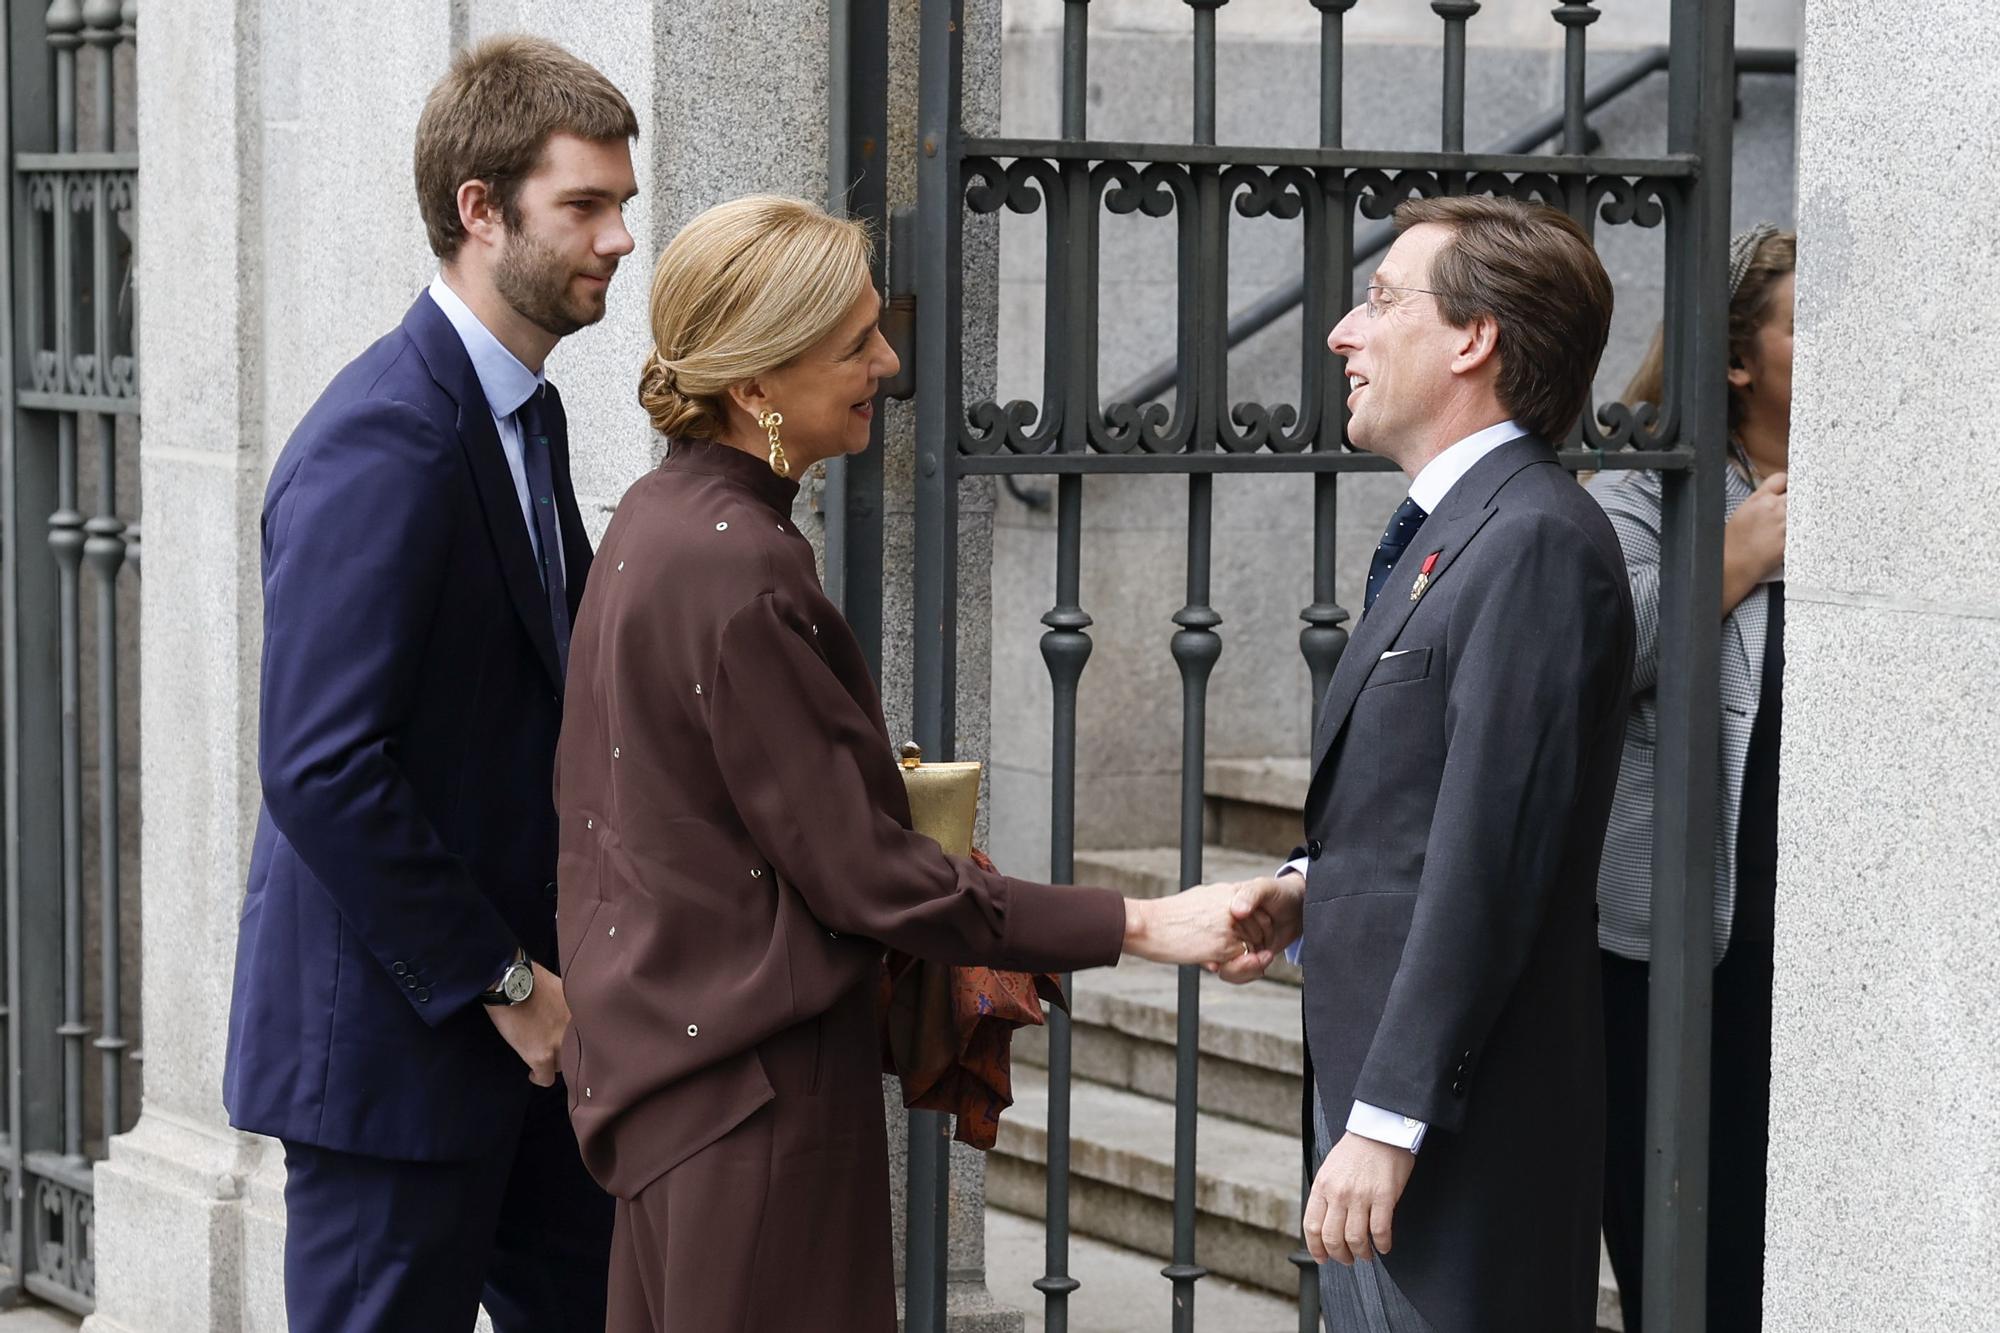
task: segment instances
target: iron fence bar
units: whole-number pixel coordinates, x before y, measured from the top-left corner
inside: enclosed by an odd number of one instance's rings
[[[1433,0],[1432,9],[1444,21],[1441,147],[1447,152],[1462,152],[1464,142],[1466,58],[1466,23],[1482,7],[1477,0]]]
[[[1587,3],[1564,3],[1551,11],[1552,19],[1564,29],[1562,131],[1558,145],[1561,153],[1581,155],[1589,151],[1589,130],[1584,105],[1587,94],[1587,58],[1585,28],[1599,16],[1594,5]],[[1595,242],[1595,232],[1587,182],[1572,178],[1562,181],[1563,208]],[[1564,443],[1575,448],[1585,443],[1588,424],[1595,417],[1595,394],[1587,389],[1584,410],[1568,430]]]
[[[83,517],[79,510],[77,418],[66,413],[57,420],[57,509],[48,517],[48,542],[58,570],[59,705],[61,712],[61,854],[62,1022],[56,1029],[62,1045],[61,1151],[72,1162],[83,1161],[84,1046],[83,938],[80,638],[80,571]],[[58,377],[69,383],[75,344],[76,297],[71,187],[68,178],[61,178],[52,203],[55,298],[55,351]],[[81,12],[74,0],[58,0],[49,7],[47,25],[56,71],[56,146],[59,153],[76,151],[77,49],[80,44]],[[47,1216],[38,1202],[35,1218],[45,1225]]]
[[[1112,161],[1219,167],[1248,163],[1269,167],[1291,166],[1310,169],[1439,172],[1498,172],[1506,174],[1685,177],[1694,175],[1700,166],[1695,156],[1671,152],[1658,157],[1620,157],[1498,152],[1391,151],[1366,149],[1107,141],[1001,137],[966,137],[962,142],[963,155],[1001,159],[1038,158],[1053,162],[1076,160],[1088,162]]]
[[[117,579],[125,558],[124,524],[117,515],[117,417],[105,413],[98,417],[99,468],[97,513],[85,524],[83,555],[97,574],[98,776],[100,975],[101,1011],[98,1036],[93,1044],[100,1054],[101,1132],[107,1139],[122,1129],[123,1055],[128,1045],[121,1028],[122,961],[120,931],[120,809]],[[94,191],[92,309],[94,324],[94,369],[100,385],[110,382],[114,352],[112,258],[113,245],[112,176],[97,172]],[[99,73],[97,91],[99,147],[108,154],[115,146],[115,47],[119,41],[117,0],[94,0],[85,17],[92,23],[85,39],[96,49]]]
[[[1051,882],[1071,883],[1074,875],[1077,692],[1093,646],[1086,631],[1093,621],[1080,605],[1083,478],[1071,474],[1058,480],[1056,502],[1057,538],[1056,603],[1045,616],[1041,648],[1052,688],[1051,849]],[[1088,414],[1094,408],[1098,222],[1086,164],[1063,165],[1065,250],[1048,258],[1050,267],[1064,270],[1061,334],[1078,353],[1064,382],[1059,446],[1067,452],[1088,452]],[[1049,1333],[1068,1333],[1069,1295],[1082,1285],[1069,1271],[1070,1206],[1069,1177],[1071,1138],[1073,1029],[1069,1014],[1057,1006],[1049,1014],[1045,1184],[1045,1272],[1033,1285],[1044,1294],[1043,1323]],[[1061,85],[1061,131],[1065,138],[1083,139],[1087,129],[1088,59],[1088,0],[1067,0],[1064,9]],[[1067,973],[1060,980],[1066,994],[1073,994],[1073,976]],[[1047,312],[1052,333],[1058,311]]]
[[[1589,132],[1587,120],[1588,89],[1586,75],[1586,46],[1585,29],[1599,17],[1595,5],[1587,3],[1563,3],[1553,10],[1554,19],[1565,29],[1563,114],[1561,148],[1565,154],[1583,155],[1587,150]]]
[[[1172,618],[1178,627],[1169,644],[1183,683],[1180,837],[1180,885],[1185,888],[1199,882],[1202,875],[1206,682],[1221,649],[1213,627],[1221,622],[1209,603],[1213,477],[1197,474],[1188,478],[1187,602]],[[1197,214],[1193,230],[1183,225],[1179,276],[1196,343],[1196,441],[1204,445],[1219,436],[1226,386],[1219,350],[1227,315],[1227,247],[1221,162],[1205,162],[1192,171]],[[1161,1271],[1171,1284],[1172,1329],[1177,1333],[1193,1333],[1196,1283],[1208,1273],[1197,1261],[1196,1235],[1200,985],[1201,968],[1184,966],[1178,969],[1171,1262]],[[1199,148],[1216,140],[1216,11],[1225,0],[1185,0],[1192,13],[1192,142]],[[1204,263],[1192,264],[1186,246],[1192,241]]]
[[[1322,180],[1321,244],[1328,253],[1317,257],[1309,235],[1300,290],[1306,306],[1300,333],[1318,344],[1318,353],[1326,358],[1324,376],[1327,386],[1312,448],[1338,454],[1345,432],[1346,402],[1318,327],[1331,317],[1331,307],[1351,300],[1354,237],[1352,208],[1344,180]],[[1348,613],[1339,605],[1336,580],[1338,472],[1320,472],[1313,475],[1312,602],[1301,611],[1300,650],[1307,663],[1311,680],[1313,725],[1316,729],[1327,686],[1346,644]],[[1320,147],[1338,149],[1344,137],[1344,18],[1356,0],[1312,0],[1321,13]],[[1311,1058],[1306,1052],[1302,1072],[1299,1210],[1302,1217],[1316,1172]],[[1287,1256],[1298,1272],[1298,1333],[1316,1333],[1320,1312],[1318,1266],[1301,1240]],[[1323,294],[1316,321],[1312,296],[1316,283]],[[1307,1051],[1301,1016],[1301,1050]],[[1233,343],[1237,333],[1232,319],[1229,335]],[[1338,302],[1332,287],[1339,273]]]
[[[1380,473],[1397,471],[1394,465],[1375,455],[1330,452],[1248,453],[1192,452],[1152,454],[1077,454],[1062,452],[1031,454],[965,454],[956,459],[955,468],[960,476],[1117,475],[1298,474]],[[1612,471],[1651,470],[1674,473],[1695,467],[1694,454],[1682,448],[1608,451],[1582,448],[1558,450],[1558,462],[1571,471]]]
[[[891,261],[886,156],[889,19],[887,0],[833,0],[830,15],[830,109],[828,205],[864,221],[877,242],[872,278],[882,289]],[[871,421],[869,446],[863,453],[830,460],[821,500],[826,529],[826,583],[856,636],[872,675],[880,677],[883,630],[883,439],[885,411],[879,407]]]
[[[18,1295],[25,1266],[20,1242],[24,1220],[19,1135],[22,1120],[16,1076],[23,1059],[15,953],[23,926],[18,909],[22,867],[19,838],[18,767],[19,744],[17,598],[15,573],[19,567],[16,512],[15,455],[16,309],[0,318],[0,622],[0,771],[4,771],[4,810],[0,812],[5,837],[0,839],[0,1057],[5,1057],[0,1069],[0,1305],[11,1305]],[[0,8],[0,151],[10,152],[14,144],[12,13]],[[8,262],[10,307],[13,284],[16,200],[25,188],[10,179],[6,209],[0,209],[0,253]]]
[[[1180,628],[1171,637],[1170,650],[1181,675],[1183,688],[1180,835],[1180,881],[1183,888],[1199,883],[1202,877],[1206,691],[1208,679],[1222,649],[1216,630],[1222,619],[1209,605],[1213,476],[1196,473],[1188,481],[1187,603],[1172,618]],[[1202,968],[1185,965],[1178,969],[1174,1159],[1173,1261],[1162,1272],[1173,1284],[1173,1333],[1193,1333],[1195,1284],[1209,1271],[1196,1261],[1196,1172],[1200,982]]]
[[[957,570],[957,475],[954,468],[962,412],[959,357],[962,257],[960,167],[963,151],[959,122],[962,57],[963,0],[932,0],[919,8],[919,82],[916,165],[919,224],[923,239],[918,256],[915,544],[912,714],[916,738],[927,756],[948,761],[955,750]],[[945,1333],[949,1173],[948,1118],[937,1112],[910,1111],[907,1195],[905,1326],[909,1333]]]
[[[1055,606],[1041,619],[1047,627],[1040,644],[1052,685],[1051,880],[1056,883],[1074,882],[1077,704],[1079,682],[1093,648],[1087,629],[1094,621],[1080,606],[1080,550],[1082,538],[1082,476],[1070,475],[1060,478],[1057,489],[1057,590]],[[1033,1285],[1045,1294],[1044,1325],[1049,1333],[1068,1333],[1068,1296],[1082,1285],[1068,1273],[1072,1036],[1070,1015],[1057,1006],[1049,1013],[1047,1147],[1046,1151],[1045,1272]],[[1073,993],[1070,974],[1061,979],[1066,994]]]
[[[105,149],[70,152],[21,152],[13,155],[13,169],[19,173],[80,171],[85,172],[132,172],[138,169],[138,155],[135,151]]]
[[[73,394],[21,389],[14,394],[15,405],[20,409],[44,412],[76,414],[91,413],[112,416],[132,416],[139,412],[138,398],[97,394]]]
[[[1676,393],[1686,411],[1685,444],[1698,458],[1694,469],[1664,478],[1661,627],[1653,918],[1649,985],[1643,1321],[1652,1328],[1701,1333],[1705,1325],[1715,802],[1719,685],[1716,672],[1727,406],[1724,370],[1727,321],[1726,252],[1730,214],[1730,100],[1734,85],[1731,0],[1673,0],[1668,147],[1701,157],[1706,168],[1669,236],[1668,329],[1678,348]]]

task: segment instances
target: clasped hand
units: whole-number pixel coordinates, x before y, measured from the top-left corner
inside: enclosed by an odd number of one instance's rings
[[[1167,898],[1128,901],[1125,952],[1154,961],[1201,965],[1233,982],[1245,982],[1261,975],[1277,954],[1299,936],[1304,882],[1293,876],[1204,884]]]

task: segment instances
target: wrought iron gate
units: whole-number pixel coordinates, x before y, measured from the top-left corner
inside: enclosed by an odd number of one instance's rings
[[[1060,138],[1028,141],[968,136],[959,119],[964,0],[922,3],[915,237],[917,469],[915,730],[927,755],[953,755],[959,483],[966,476],[1055,476],[1057,573],[1041,647],[1054,687],[1052,869],[1059,881],[1073,872],[1077,686],[1091,654],[1090,613],[1078,603],[1084,476],[1184,475],[1187,489],[1186,595],[1169,642],[1182,682],[1181,880],[1201,880],[1206,684],[1224,643],[1209,595],[1213,481],[1218,474],[1295,473],[1314,493],[1313,591],[1299,645],[1321,695],[1348,638],[1334,583],[1335,498],[1342,473],[1384,470],[1384,461],[1347,451],[1338,366],[1321,339],[1353,301],[1360,218],[1381,222],[1408,196],[1472,192],[1541,199],[1583,223],[1665,228],[1669,400],[1657,414],[1607,405],[1581,422],[1562,454],[1570,469],[1658,469],[1666,475],[1655,934],[1653,947],[1645,1323],[1699,1331],[1703,1320],[1710,930],[1722,476],[1725,431],[1724,344],[1734,64],[1732,0],[1672,0],[1668,150],[1658,157],[1595,156],[1586,123],[1586,36],[1596,4],[1554,4],[1565,42],[1563,115],[1512,152],[1465,152],[1466,30],[1482,6],[1474,0],[1432,0],[1444,52],[1440,151],[1383,153],[1343,145],[1343,20],[1358,0],[1305,0],[1321,17],[1318,146],[1233,148],[1216,139],[1216,0],[1184,0],[1192,33],[1192,127],[1186,143],[1093,142],[1088,135],[1089,2],[1065,0]],[[961,387],[962,229],[967,216],[1041,213],[1046,225],[1047,345],[1039,403],[967,402]],[[1171,404],[1150,401],[1158,386],[1107,403],[1096,380],[1100,220],[1133,213],[1173,221],[1178,237],[1178,329]],[[1298,403],[1238,402],[1230,396],[1227,256],[1232,214],[1297,218],[1304,230]],[[1195,1244],[1197,970],[1183,968],[1179,992],[1173,1251],[1161,1308],[1176,1331],[1193,1329],[1201,1267]],[[911,1117],[907,1327],[943,1333],[947,1147],[939,1116]],[[1054,1013],[1049,1052],[1048,1271],[1040,1281],[1049,1330],[1067,1328],[1068,1148],[1069,1024]],[[1300,1329],[1317,1326],[1311,1264],[1300,1251]],[[1557,152],[1529,151],[1555,137]]]
[[[135,751],[137,713],[130,637],[136,615],[137,526],[121,518],[119,473],[126,474],[125,505],[134,499],[138,398],[132,288],[137,166],[130,112],[137,0],[6,0],[2,107],[12,180],[3,249],[10,259],[0,431],[0,626],[4,626],[4,891],[4,1089],[0,1091],[0,1300],[28,1293],[83,1313],[94,1298],[92,1163],[137,1110],[130,1025],[136,1020],[136,893],[136,780],[120,780]]]

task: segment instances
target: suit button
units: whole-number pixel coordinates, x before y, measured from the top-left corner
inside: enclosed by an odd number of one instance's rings
[[[552,897],[557,895],[558,887],[555,882],[550,882],[545,885],[545,891]]]
[[[392,970],[393,974],[400,977],[406,975],[408,970],[407,965],[401,961],[396,961],[392,963]]]
[[[418,988],[415,994],[419,1003],[427,1003],[431,997],[431,993],[428,987]]]
[[[1464,1084],[1462,1079],[1455,1079],[1450,1088],[1453,1095],[1462,1097],[1464,1093]]]
[[[1307,847],[1307,852],[1309,860],[1316,860],[1320,858],[1323,852],[1323,843],[1319,840],[1315,839],[1308,842]]]
[[[405,988],[413,991],[418,988],[419,982],[415,977],[405,976],[404,981]]]

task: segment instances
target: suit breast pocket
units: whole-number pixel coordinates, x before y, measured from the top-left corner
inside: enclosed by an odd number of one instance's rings
[[[1429,675],[1432,651],[1429,646],[1387,652],[1380,658],[1364,684],[1363,690],[1426,679]]]

